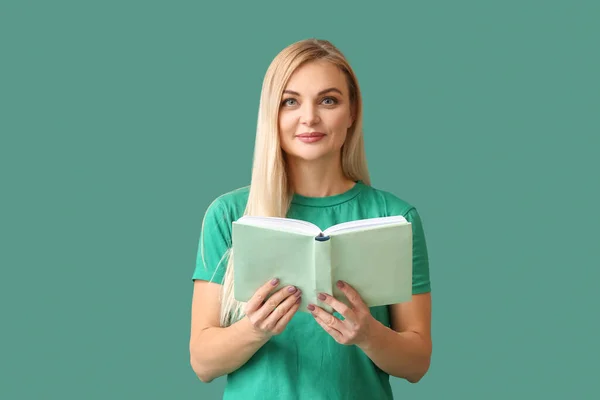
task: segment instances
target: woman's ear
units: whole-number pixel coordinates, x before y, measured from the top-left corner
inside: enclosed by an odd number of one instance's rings
[[[349,129],[354,123],[355,119],[355,112],[353,108],[352,107],[350,114],[349,120],[349,124],[347,128]]]

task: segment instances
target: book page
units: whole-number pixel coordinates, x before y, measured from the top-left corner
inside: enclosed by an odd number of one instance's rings
[[[317,236],[320,232],[319,227],[309,222],[290,218],[270,217],[252,216],[243,216],[235,222],[246,225],[256,226],[292,232]]]
[[[361,230],[361,229],[387,225],[392,224],[398,224],[409,223],[403,216],[392,216],[390,217],[385,217],[371,218],[352,221],[347,222],[335,225],[326,229],[323,233],[327,235],[344,231]]]

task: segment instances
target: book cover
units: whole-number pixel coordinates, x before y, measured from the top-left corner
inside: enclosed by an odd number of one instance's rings
[[[322,232],[317,226],[308,222],[286,218],[245,216],[232,223],[232,239],[234,263],[234,297],[239,301],[248,301],[261,286],[270,279],[280,278],[278,289],[291,284],[302,290],[302,301],[299,311],[305,312],[308,304],[316,304],[329,312],[333,311],[328,305],[318,300],[317,295],[322,292],[332,295],[342,302],[350,304],[336,284],[337,280],[343,280],[355,288],[369,307],[410,301],[412,294],[412,226],[406,219],[400,216],[364,219],[335,225]]]

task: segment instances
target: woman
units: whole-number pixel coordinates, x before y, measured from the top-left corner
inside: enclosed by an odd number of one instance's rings
[[[203,221],[194,280],[190,350],[192,368],[203,382],[228,374],[225,399],[392,399],[389,374],[414,383],[420,380],[429,368],[432,347],[430,330],[431,308],[429,270],[426,244],[420,218],[414,206],[387,192],[371,187],[365,156],[362,132],[362,100],[356,76],[343,55],[328,41],[312,39],[293,43],[276,56],[266,73],[261,94],[251,184],[218,197],[208,208]],[[323,229],[335,224],[352,220],[402,214],[413,226],[413,296],[411,302],[367,308],[359,295],[349,284],[337,283],[352,304],[352,308],[329,296],[320,297],[323,302],[333,307],[334,313],[330,314],[317,305],[308,305],[309,312],[297,312],[302,293],[294,287],[277,289],[278,281],[266,282],[246,304],[233,300],[233,272],[235,264],[231,248],[231,223],[243,215],[254,215],[287,217],[310,221]]]

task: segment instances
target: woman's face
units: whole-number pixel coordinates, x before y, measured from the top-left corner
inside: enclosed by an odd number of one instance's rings
[[[328,62],[319,60],[302,65],[294,72],[285,88],[280,105],[279,124],[279,131],[281,146],[287,157],[310,161],[333,157],[338,154],[346,138],[347,132],[353,121],[346,77],[343,72],[334,65]]]

